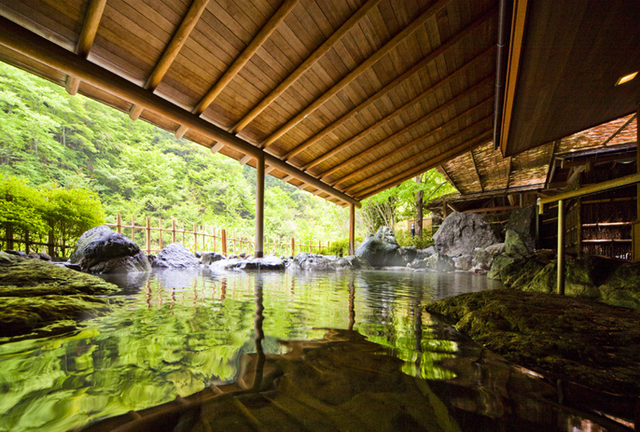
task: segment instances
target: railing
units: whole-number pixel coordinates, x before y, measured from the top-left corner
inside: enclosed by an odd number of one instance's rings
[[[544,214],[544,205],[556,202],[558,211],[557,224],[558,228],[557,241],[557,293],[564,296],[565,278],[565,247],[564,243],[565,227],[565,204],[566,200],[611,190],[640,183],[640,172],[615,179],[588,186],[549,197],[543,198],[539,198],[537,203],[538,209],[538,217],[536,221],[537,226],[536,231],[539,231],[539,215]],[[638,254],[640,235],[640,223],[637,221],[632,224],[632,240],[633,244],[632,248],[633,260],[638,260]],[[640,216],[640,203],[638,203],[638,213]]]
[[[214,227],[193,223],[190,228],[186,228],[184,222],[177,223],[174,218],[169,221],[158,219],[157,225],[151,223],[151,218],[146,216],[144,225],[137,225],[133,216],[130,223],[123,223],[121,214],[117,213],[116,218],[116,223],[104,223],[110,227],[115,228],[116,232],[128,235],[134,241],[148,254],[158,252],[165,246],[170,243],[180,242],[193,252],[217,252],[226,256],[240,253],[253,254],[255,250],[255,246],[253,238],[247,234],[223,229],[218,230]],[[263,245],[265,254],[284,255],[294,256],[297,252],[319,253],[329,248],[330,242],[323,245],[321,241],[316,242],[299,240],[292,238],[288,241],[266,238]]]

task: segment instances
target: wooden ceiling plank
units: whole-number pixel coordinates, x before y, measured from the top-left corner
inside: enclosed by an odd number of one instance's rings
[[[360,112],[370,106],[385,95],[391,90],[423,69],[425,66],[433,61],[456,44],[462,39],[470,34],[494,16],[494,13],[487,13],[472,23],[450,40],[429,54],[409,69],[384,86],[384,87],[342,117],[290,151],[284,156],[284,160],[288,160],[302,152],[317,142],[323,139],[339,127],[343,125],[354,117]],[[475,64],[486,52],[468,62]],[[495,48],[491,47],[489,51],[493,52]],[[307,169],[311,166],[309,164],[303,169]],[[319,164],[323,160],[318,160]]]
[[[637,118],[637,113],[636,113],[628,120],[617,130],[607,139],[600,145],[604,148],[610,142],[628,126],[631,122]]]
[[[231,133],[239,133],[258,116],[293,84],[319,60],[349,31],[374,7],[382,0],[369,0],[363,5],[335,32],[284,80],[262,100],[231,129]]]
[[[421,14],[383,46],[330,89],[317,99],[310,105],[263,141],[260,148],[265,148],[271,145],[326,102],[381,59],[397,46],[403,40],[425,24],[425,22],[443,8],[450,0],[436,0],[433,5]]]
[[[368,188],[355,195],[358,200],[362,200],[376,194],[381,191],[394,186],[416,176],[421,173],[439,165],[487,142],[492,139],[493,130],[489,129],[482,133],[472,140],[468,141],[445,152],[435,158],[421,164],[410,171],[401,173],[386,181]]]
[[[453,135],[418,152],[410,158],[405,159],[399,164],[387,168],[371,176],[360,182],[356,183],[345,189],[347,191],[352,192],[358,188],[364,183],[377,179],[377,178],[386,174],[390,171],[394,170],[411,163],[416,159],[434,150],[434,148],[443,146],[455,140],[461,136],[478,127],[478,125],[489,122],[493,119],[493,112],[489,115]],[[358,171],[362,174],[362,170]]]
[[[238,151],[258,157],[264,157],[267,164],[312,186],[321,189],[342,201],[361,206],[358,201],[294,167],[203,119],[177,106],[173,103],[144,89],[128,80],[96,64],[84,59],[7,19],[0,15],[0,28],[7,30],[0,33],[0,44],[7,48],[66,74],[76,76],[80,79],[111,95],[142,106],[149,111],[156,113],[175,123],[188,125],[188,127],[213,140],[221,142]]]
[[[75,49],[76,54],[86,59],[88,56],[94,41],[106,4],[106,0],[91,0],[88,6],[82,30]],[[71,95],[75,95],[77,92],[79,87],[80,81],[77,77],[72,76],[68,76],[66,84],[66,90]]]
[[[213,102],[249,61],[251,58],[273,33],[278,26],[301,0],[286,0],[272,16],[253,39],[212,87],[191,112],[197,115],[201,115]],[[176,132],[176,137],[181,138],[188,128],[183,125],[181,125]]]
[[[383,157],[375,160],[369,164],[356,170],[342,178],[330,183],[333,187],[343,183],[380,164],[410,148],[415,146],[436,134],[452,126],[457,125],[460,121],[479,109],[493,102],[493,96],[490,96],[478,104],[463,113],[426,133],[418,138],[407,143],[387,154]],[[349,159],[352,160],[359,158],[367,152],[388,140],[387,138],[377,145],[359,154],[354,158]],[[431,113],[427,118],[432,118]],[[402,133],[407,132],[403,128]],[[390,138],[395,137],[393,134]],[[321,179],[326,180],[323,176]]]
[[[470,153],[471,158],[474,168],[474,170],[478,179],[480,187],[481,187],[481,192],[484,192],[484,188],[481,176],[480,175],[475,157],[472,149],[469,153]]]
[[[508,163],[507,167],[506,178],[507,182],[506,183],[505,190],[508,190],[509,188],[510,180],[512,165],[512,161],[513,157],[509,155],[508,159]]]
[[[488,77],[443,105],[428,113],[422,118],[411,124],[405,128],[371,147],[346,160],[318,175],[321,178],[325,178],[345,167],[351,164],[357,159],[379,149],[386,144],[404,133],[415,125],[429,120],[445,111],[453,106],[461,100],[476,92],[488,83],[493,81],[494,75]],[[406,109],[423,99],[424,93],[413,100],[406,104],[397,111],[386,117],[388,121]],[[324,156],[320,157],[304,166],[303,169],[307,170],[314,166],[318,160]],[[430,94],[438,89],[435,86],[425,92]],[[345,148],[343,143],[327,154],[331,153],[335,150]],[[436,85],[440,88],[440,82]],[[345,144],[351,141],[349,139]]]
[[[210,0],[194,0],[190,7],[166,48],[162,56],[156,65],[153,71],[145,83],[144,88],[149,90],[154,91],[168,71],[192,31],[195,27],[208,4]],[[142,112],[142,108],[134,104],[129,111],[129,115],[132,120],[137,120],[139,116]]]

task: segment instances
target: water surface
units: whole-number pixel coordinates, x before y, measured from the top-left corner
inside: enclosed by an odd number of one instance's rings
[[[452,295],[494,288],[498,285],[482,276],[463,273],[442,274],[369,271],[310,274],[185,272],[164,270],[148,275],[131,275],[114,281],[123,287],[124,306],[106,317],[85,321],[77,331],[56,337],[0,344],[0,431],[63,431],[83,427],[103,419],[165,403],[217,386],[221,388],[242,378],[243,368],[258,353],[273,359],[283,358],[298,345],[304,353],[318,348],[318,355],[303,357],[297,361],[310,370],[323,369],[336,382],[345,384],[328,390],[311,378],[308,372],[286,376],[295,384],[281,385],[280,396],[296,402],[304,398],[318,398],[288,416],[298,430],[302,427],[293,420],[323,398],[347,394],[350,405],[369,398],[386,401],[391,418],[372,423],[382,430],[394,425],[407,430],[530,430],[622,430],[616,422],[559,405],[555,388],[534,373],[512,366],[463,337],[422,310],[425,303]],[[420,403],[438,419],[438,428],[408,411],[393,390],[367,387],[366,383],[391,377],[399,382],[412,381],[424,401]],[[323,424],[305,421],[303,429],[316,430],[339,427],[345,420],[329,409]],[[368,427],[372,416],[364,416],[358,427]],[[306,358],[323,359],[321,368]],[[356,370],[375,375],[360,379]],[[308,390],[293,397],[293,388]],[[382,358],[386,369],[376,372]],[[367,401],[358,412],[374,405]],[[229,413],[231,425],[239,420]]]

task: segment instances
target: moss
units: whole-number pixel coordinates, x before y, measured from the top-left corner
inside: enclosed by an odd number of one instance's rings
[[[479,293],[467,294],[438,301],[426,307],[428,312],[441,315],[453,322],[458,330],[511,361],[554,377],[560,377],[602,390],[636,395],[640,393],[640,329],[637,325],[640,315],[637,311],[614,307],[589,300],[538,293],[509,290],[496,290]]]

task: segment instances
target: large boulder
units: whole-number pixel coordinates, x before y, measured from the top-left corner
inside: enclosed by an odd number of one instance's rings
[[[454,257],[453,259],[455,266],[456,270],[468,271],[472,269],[473,265],[473,256],[471,255],[466,254],[458,257]]]
[[[168,245],[159,252],[153,262],[153,268],[166,268],[183,269],[199,267],[199,261],[193,254],[193,253],[180,243],[173,243]]]
[[[94,273],[112,273],[150,271],[149,262],[136,243],[127,238],[123,235],[115,232],[105,226],[99,226],[89,230],[80,237],[70,258],[70,263],[79,265],[83,271]]]
[[[492,227],[483,217],[477,214],[466,214],[458,212],[454,212],[447,217],[433,237],[434,242],[437,252],[449,255],[459,255],[472,254],[476,248],[484,248],[493,244],[498,243],[500,239]]]
[[[505,229],[515,231],[529,250],[533,250],[535,245],[535,207],[531,206],[516,209],[511,214]]]
[[[285,269],[284,261],[280,258],[271,255],[260,258],[251,258],[247,259],[237,258],[232,258],[225,260],[219,260],[211,264],[209,267],[213,272],[226,271],[250,271],[254,270],[261,271],[281,271]]]
[[[369,234],[355,252],[356,256],[365,260],[375,267],[404,265],[406,262],[403,257],[403,254],[393,232],[390,228],[383,226],[378,230],[376,234]]]
[[[440,253],[437,253],[426,259],[426,267],[431,270],[435,272],[450,272],[455,270],[455,264],[452,258],[444,254]]]
[[[528,256],[530,252],[529,248],[522,238],[519,233],[513,230],[506,230],[505,237],[505,253],[511,256],[518,257],[523,257]]]
[[[288,269],[304,271],[328,271],[345,270],[366,269],[370,269],[371,267],[367,261],[356,256],[349,256],[341,258],[334,256],[328,256],[310,253],[298,253],[294,259],[288,264]]]
[[[207,266],[217,261],[224,260],[226,259],[224,255],[214,252],[203,252],[201,255],[201,264],[203,265],[207,265]]]

